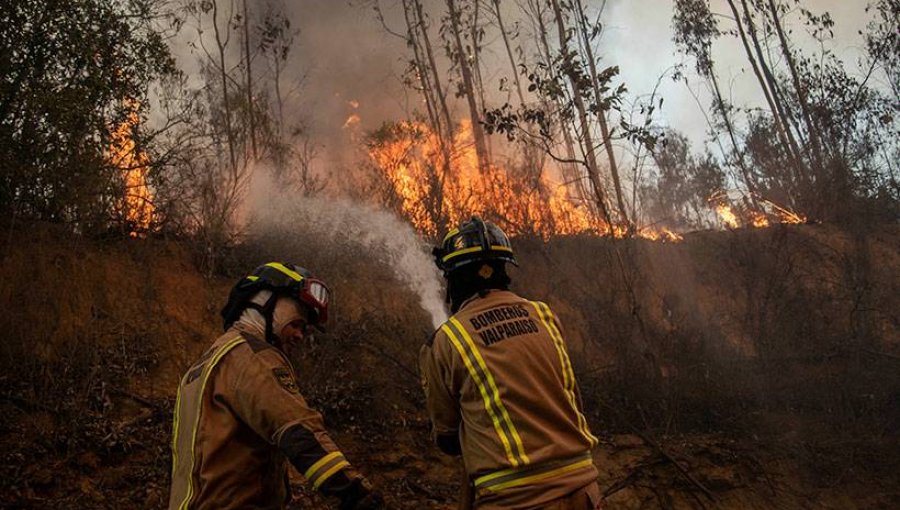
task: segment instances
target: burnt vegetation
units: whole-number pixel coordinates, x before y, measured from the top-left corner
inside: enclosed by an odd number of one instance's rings
[[[512,273],[515,291],[550,303],[563,322],[590,424],[603,440],[595,455],[610,508],[757,508],[761,506],[884,508],[898,500],[900,389],[898,114],[900,36],[898,0],[871,0],[852,63],[833,43],[836,20],[802,0],[673,0],[673,42],[683,62],[662,78],[687,85],[707,117],[704,142],[660,121],[666,97],[631,92],[606,46],[604,2],[577,0],[465,0],[366,2],[376,22],[406,49],[401,80],[418,107],[352,139],[358,157],[349,168],[322,163],[308,118],[295,112],[312,79],[292,61],[299,29],[286,4],[274,1],[22,0],[0,6],[0,307],[0,331],[0,507],[160,508],[168,499],[171,414],[179,375],[219,331],[218,311],[233,280],[264,259],[291,260],[311,268],[336,290],[335,321],[296,361],[303,393],[323,412],[344,448],[399,508],[452,508],[458,486],[458,467],[430,445],[416,366],[417,350],[434,327],[415,292],[386,267],[408,260],[365,238],[369,225],[334,225],[324,204],[349,199],[389,211],[430,240],[467,215],[478,213],[513,234],[521,268]],[[253,179],[266,181],[297,204],[320,204],[293,224],[268,225],[250,202]],[[195,76],[179,71],[170,44],[186,40]],[[326,508],[297,478],[295,508]],[[738,76],[722,62],[727,45],[736,45],[743,70]],[[735,97],[732,81],[751,83],[758,100]]]

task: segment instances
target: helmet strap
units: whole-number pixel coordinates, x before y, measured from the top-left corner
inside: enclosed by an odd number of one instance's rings
[[[274,291],[266,303],[260,310],[266,322],[266,329],[265,333],[267,342],[273,345],[276,345],[276,337],[273,331],[273,316],[276,303],[278,299],[278,296]]]
[[[464,273],[469,268],[463,268],[450,274],[447,280],[447,301],[450,306],[450,311],[455,314],[459,309],[463,303],[478,292],[479,288],[474,285],[469,276]]]
[[[257,310],[263,317],[265,321],[265,341],[273,345],[275,345],[276,338],[273,331],[273,316],[275,305],[279,295],[273,293],[263,306],[252,302],[248,303],[245,307]]]

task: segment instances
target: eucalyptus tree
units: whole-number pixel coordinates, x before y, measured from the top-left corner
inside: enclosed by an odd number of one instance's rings
[[[695,69],[699,76],[707,82],[713,94],[713,109],[719,116],[731,145],[734,161],[740,172],[744,185],[753,198],[758,191],[751,174],[751,171],[746,162],[744,152],[738,141],[739,136],[733,117],[733,107],[725,100],[716,70],[712,52],[713,42],[722,35],[715,17],[710,8],[708,0],[675,0],[673,20],[674,40],[677,48],[694,59]]]

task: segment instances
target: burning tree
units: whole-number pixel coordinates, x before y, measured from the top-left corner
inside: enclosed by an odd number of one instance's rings
[[[589,231],[604,233],[639,232],[630,218],[613,142],[627,135],[649,143],[652,138],[647,131],[620,121],[621,128],[612,126],[611,114],[625,90],[623,85],[611,90],[611,82],[618,72],[616,67],[598,68],[595,48],[600,27],[591,23],[582,2],[569,3],[551,2],[546,6],[532,1],[519,5],[521,14],[537,26],[534,38],[538,56],[529,77],[532,82],[527,98],[519,74],[532,64],[526,63],[524,43],[516,48],[519,58],[515,56],[511,40],[520,36],[508,31],[501,2],[447,1],[439,35],[444,44],[450,73],[440,72],[441,62],[433,50],[433,24],[420,0],[405,0],[402,4],[406,31],[391,30],[376,3],[376,11],[388,31],[405,40],[412,54],[405,83],[422,95],[425,110],[423,116],[439,156],[431,158],[422,177],[429,190],[428,199],[418,206],[434,202],[431,226],[454,216],[448,210],[466,202],[440,203],[454,193],[445,186],[452,181],[470,182],[452,162],[458,158],[459,126],[465,126],[483,184],[463,187],[474,193],[488,193],[494,184],[524,190],[520,199],[530,210],[567,211],[546,215],[553,220],[534,222],[535,213],[514,214],[512,204],[494,208],[499,222],[528,224],[545,234],[548,228],[558,233]],[[502,78],[500,84],[515,82],[519,105],[516,113],[509,104],[498,109],[488,104],[482,67],[482,45],[490,30],[496,30],[503,42],[513,79]],[[468,110],[468,119],[460,123],[451,118],[446,92],[455,85]],[[517,151],[528,160],[529,169],[511,170],[520,163],[502,162],[501,148]],[[501,131],[516,145],[493,142],[489,135]],[[497,196],[485,195],[479,201],[497,204]],[[559,45],[555,46],[547,36],[554,33]],[[512,186],[513,182],[531,183],[530,187]],[[384,168],[385,158],[378,156],[375,161]],[[601,168],[600,158],[607,160],[607,168]],[[578,220],[562,220],[559,215],[574,218]]]
[[[561,164],[573,183],[577,183],[582,197],[589,200],[599,219],[606,224],[609,232],[620,230],[632,233],[641,231],[631,218],[614,142],[626,138],[639,145],[653,146],[655,136],[648,130],[649,120],[643,125],[630,125],[623,115],[618,115],[618,127],[613,121],[626,91],[624,84],[613,85],[619,69],[616,65],[598,69],[598,37],[602,30],[601,24],[589,22],[585,6],[579,1],[562,3],[552,0],[546,4],[530,1],[523,6],[523,12],[534,28],[536,44],[536,62],[524,66],[531,84],[528,88],[535,100],[516,109],[508,104],[487,112],[486,121],[489,132],[503,132],[509,138],[539,145],[550,158]],[[606,167],[602,167],[600,161],[605,157]]]
[[[107,157],[109,148],[116,143],[117,127],[128,123],[134,111],[128,101],[144,102],[151,83],[176,74],[165,40],[166,34],[157,23],[165,14],[156,0],[137,0],[125,3],[108,0],[86,0],[75,2],[56,0],[23,0],[5,3],[0,13],[0,156],[4,163],[0,172],[0,207],[3,213],[15,217],[67,223],[79,231],[107,231],[120,216],[118,210],[126,188],[134,189],[118,165]]]
[[[600,224],[592,220],[589,211],[579,207],[566,196],[566,188],[555,182],[544,171],[538,154],[526,155],[526,162],[517,171],[491,165],[485,168],[480,163],[475,147],[471,125],[465,122],[459,128],[449,150],[444,150],[438,137],[423,123],[405,122],[397,124],[387,124],[369,137],[368,149],[371,159],[384,183],[383,204],[396,211],[426,235],[434,237],[472,214],[478,214],[496,221],[511,233],[546,237],[552,234],[573,234],[600,230]],[[442,174],[442,168],[450,168],[449,174]],[[451,156],[449,161],[443,160],[445,152]]]
[[[138,149],[135,142],[135,132],[140,123],[140,105],[129,100],[128,105],[131,109],[127,119],[113,131],[111,144],[108,157],[111,163],[121,170],[125,185],[124,196],[118,201],[116,209],[131,236],[136,236],[144,234],[149,231],[152,225],[154,212],[153,195],[148,184],[148,176],[150,168],[150,160],[146,153]]]

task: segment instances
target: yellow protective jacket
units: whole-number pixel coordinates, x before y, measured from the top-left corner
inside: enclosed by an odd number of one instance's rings
[[[218,339],[188,371],[181,380],[175,408],[172,446],[173,466],[169,510],[232,509],[282,509],[291,498],[286,461],[290,460],[314,487],[325,494],[353,501],[362,498],[370,487],[351,466],[326,432],[321,415],[309,407],[299,391],[292,366],[282,353],[271,345],[234,328]]]
[[[561,498],[595,482],[597,475],[590,453],[597,440],[591,433],[580,408],[580,397],[559,323],[546,304],[526,300],[509,291],[491,291],[483,297],[476,296],[465,302],[457,313],[439,328],[420,351],[420,367],[435,441],[447,453],[459,447],[468,475],[475,488],[477,508],[529,508]]]

